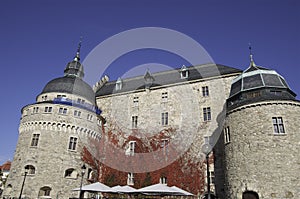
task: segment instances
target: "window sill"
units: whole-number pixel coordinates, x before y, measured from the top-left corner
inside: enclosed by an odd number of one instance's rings
[[[69,152],[76,153],[77,151],[76,150],[68,149]]]
[[[278,136],[287,136],[287,134],[285,133],[274,133],[271,135]]]
[[[79,178],[75,177],[71,177],[67,176],[66,178],[65,176],[65,179],[76,180]]]

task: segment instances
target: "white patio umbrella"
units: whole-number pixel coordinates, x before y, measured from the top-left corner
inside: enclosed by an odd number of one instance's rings
[[[176,190],[177,191],[182,193],[187,196],[195,196],[193,194],[178,187],[174,186],[171,187],[171,188]]]
[[[80,188],[73,189],[73,191],[80,191],[80,190],[84,191],[99,192],[111,192],[111,188],[108,186],[102,183],[98,182],[95,183],[83,186],[82,186],[81,190]]]
[[[137,190],[134,188],[127,185],[123,186],[116,185],[118,186],[115,186],[111,188],[112,192],[119,193],[136,193]]]
[[[165,184],[155,184],[137,190],[136,192],[148,195],[186,195],[181,192],[175,189],[170,187]]]

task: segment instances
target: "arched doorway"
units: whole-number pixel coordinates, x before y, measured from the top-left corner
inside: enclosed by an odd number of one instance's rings
[[[257,193],[253,191],[245,191],[242,196],[242,199],[259,199],[259,197]]]

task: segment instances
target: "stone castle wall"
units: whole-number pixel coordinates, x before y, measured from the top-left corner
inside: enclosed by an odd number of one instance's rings
[[[142,135],[152,137],[167,128],[175,129],[175,134],[171,137],[170,142],[181,142],[182,150],[189,151],[185,154],[186,165],[182,166],[187,169],[189,162],[199,163],[204,161],[204,157],[201,151],[201,147],[204,141],[204,137],[214,133],[217,135],[213,138],[217,139],[221,132],[215,132],[219,125],[222,130],[222,117],[224,120],[225,108],[224,110],[226,100],[229,95],[231,82],[237,75],[233,75],[220,78],[214,78],[182,84],[173,85],[141,91],[135,91],[124,93],[115,93],[111,95],[98,97],[96,101],[98,106],[103,111],[101,115],[106,119],[105,130],[117,133],[121,132],[129,136],[134,132],[132,126],[132,116],[138,116],[137,129]],[[211,111],[211,121],[204,121],[203,114],[203,108],[210,107]],[[174,181],[167,184],[174,184],[188,190],[195,190],[192,184],[183,185],[178,181]],[[168,112],[168,125],[162,125],[161,113]],[[209,91],[209,96],[203,96],[201,88],[208,85]],[[206,189],[203,183],[200,189],[193,193],[196,194]],[[124,140],[118,140],[120,147],[126,142],[126,135]],[[167,93],[167,99],[162,98],[163,93]],[[217,140],[212,140],[213,145]],[[169,168],[174,170],[174,165]],[[139,102],[134,103],[135,99]],[[169,173],[173,173],[170,169]],[[212,184],[212,191],[214,186]]]
[[[71,190],[79,187],[81,182],[82,150],[83,146],[94,139],[99,140],[101,136],[96,114],[90,111],[76,107],[60,104],[54,104],[50,102],[51,100],[48,94],[48,102],[42,102],[26,106],[22,110],[22,117],[19,129],[19,137],[10,173],[3,196],[18,197],[20,193],[26,165],[31,165],[36,169],[34,174],[27,174],[22,196],[33,198],[38,198],[41,187],[51,187],[50,198],[68,198],[73,196],[77,197],[78,193]],[[76,150],[69,150],[69,145],[70,137],[77,137],[77,145]],[[33,134],[39,134],[38,146],[31,146]],[[75,169],[71,176],[66,176],[66,169]],[[67,114],[59,114],[59,108],[67,108]],[[74,110],[81,112],[80,116],[74,116]],[[52,107],[51,112],[45,112],[45,107]],[[85,174],[84,184],[87,183],[86,178],[88,174]],[[70,93],[67,97],[71,97]],[[39,102],[40,96],[37,98]]]
[[[298,198],[300,194],[300,183],[299,179],[300,163],[300,157],[299,153],[300,145],[300,122],[299,118],[300,112],[300,103],[296,101],[267,101],[258,103],[246,105],[235,109],[229,112],[226,121],[225,127],[229,127],[230,131],[230,142],[225,144],[225,160],[224,164],[225,178],[225,190],[227,194],[226,198],[231,199],[242,199],[242,193],[247,190],[257,192],[260,199],[269,199]],[[272,117],[282,117],[285,130],[285,134],[279,135],[275,133],[273,128]]]

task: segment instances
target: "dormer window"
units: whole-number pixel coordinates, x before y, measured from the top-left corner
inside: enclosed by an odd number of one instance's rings
[[[180,71],[181,77],[181,79],[185,79],[188,78],[189,74],[189,72],[185,65],[183,65]]]
[[[120,77],[119,77],[116,83],[116,91],[123,89],[122,88],[122,81]]]
[[[154,78],[148,69],[145,75],[144,74],[145,88],[148,89],[152,86],[152,85],[154,81]]]

